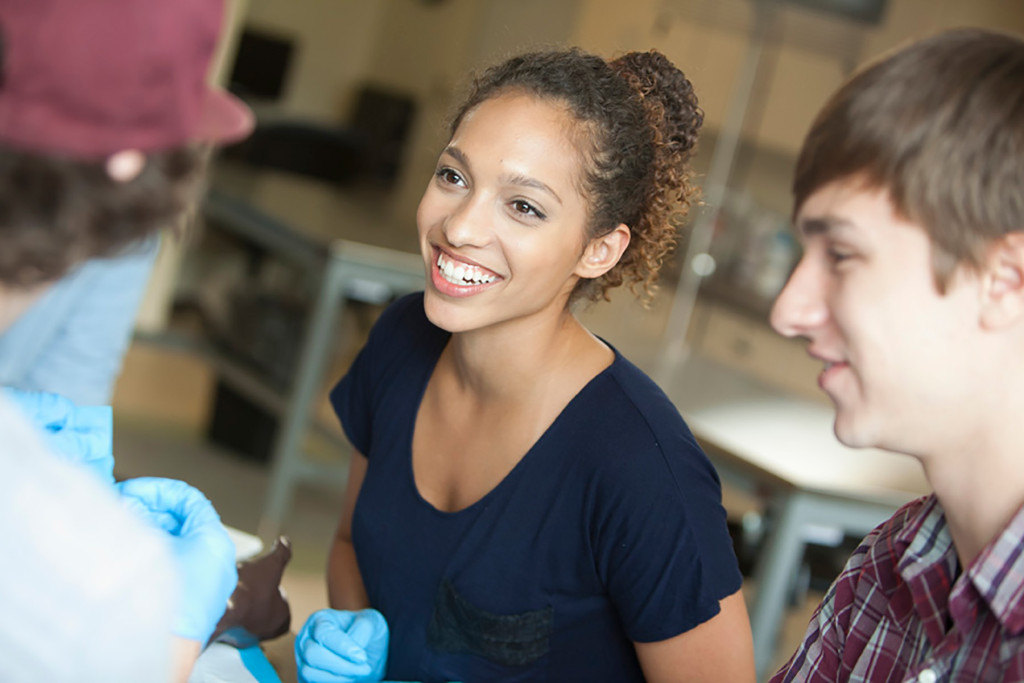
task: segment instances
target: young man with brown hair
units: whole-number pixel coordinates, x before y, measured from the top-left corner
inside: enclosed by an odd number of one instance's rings
[[[796,226],[805,252],[774,306],[771,322],[781,334],[807,338],[810,354],[825,364],[818,383],[835,404],[835,434],[846,445],[881,447],[919,459],[935,493],[908,504],[865,538],[817,609],[799,649],[772,681],[1024,681],[1024,465],[1024,196],[1024,41],[1017,37],[975,29],[947,31],[894,52],[855,74],[828,102],[815,120],[799,155],[794,185]]]

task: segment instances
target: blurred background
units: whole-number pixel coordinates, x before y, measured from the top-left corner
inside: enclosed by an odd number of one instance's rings
[[[838,469],[819,475],[845,480],[820,485],[799,479],[811,466],[829,468],[829,456],[811,446],[789,473],[717,435],[699,397],[755,395],[828,421],[829,408],[815,386],[820,367],[807,357],[801,343],[779,339],[767,325],[767,310],[800,253],[790,231],[790,180],[795,154],[818,107],[855,67],[902,43],[947,27],[971,25],[1024,33],[1024,0],[374,0],[233,0],[215,77],[251,104],[259,124],[252,138],[218,154],[195,232],[185,241],[164,241],[114,397],[117,475],[159,474],[183,478],[206,491],[229,524],[269,540],[280,530],[292,537],[296,553],[286,575],[296,630],[309,612],[326,605],[323,570],[336,519],[348,448],[325,400],[383,306],[423,278],[415,243],[414,210],[446,137],[448,110],[457,103],[472,71],[528,48],[576,45],[608,57],[630,50],[659,49],[691,78],[706,116],[695,167],[705,200],[682,225],[682,244],[663,274],[661,291],[650,309],[642,309],[625,293],[579,314],[592,328],[662,383],[722,467],[725,501],[742,563],[756,591],[757,567],[780,502],[794,491],[810,490],[892,506],[920,492],[920,481],[898,474],[844,488],[857,478]],[[772,663],[795,647],[814,604],[861,533],[858,525],[804,525],[782,605],[771,613],[782,631],[768,638]],[[783,459],[800,448],[783,435]]]

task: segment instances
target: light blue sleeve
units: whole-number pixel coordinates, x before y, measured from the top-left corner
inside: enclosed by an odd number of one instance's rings
[[[117,257],[90,260],[60,280],[0,338],[0,384],[28,391],[43,391],[63,395],[81,406],[109,404],[114,384],[120,371],[123,357],[130,343],[135,317],[151,273],[159,245],[159,238],[153,238]]]

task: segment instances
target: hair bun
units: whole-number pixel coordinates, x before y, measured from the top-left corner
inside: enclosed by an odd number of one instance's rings
[[[687,159],[696,144],[698,132],[703,122],[703,112],[699,107],[693,86],[683,72],[658,51],[653,50],[646,52],[630,52],[610,62],[610,66],[619,74],[640,97],[649,120],[656,132],[658,142],[670,148],[669,153],[681,155],[683,160]]]

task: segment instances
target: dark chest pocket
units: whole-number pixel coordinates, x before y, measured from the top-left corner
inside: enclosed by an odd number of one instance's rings
[[[548,653],[553,621],[552,607],[509,615],[492,613],[482,609],[466,600],[449,581],[442,581],[437,591],[433,613],[428,627],[427,640],[429,646],[437,652],[475,654],[503,666],[523,666],[535,662]]]

